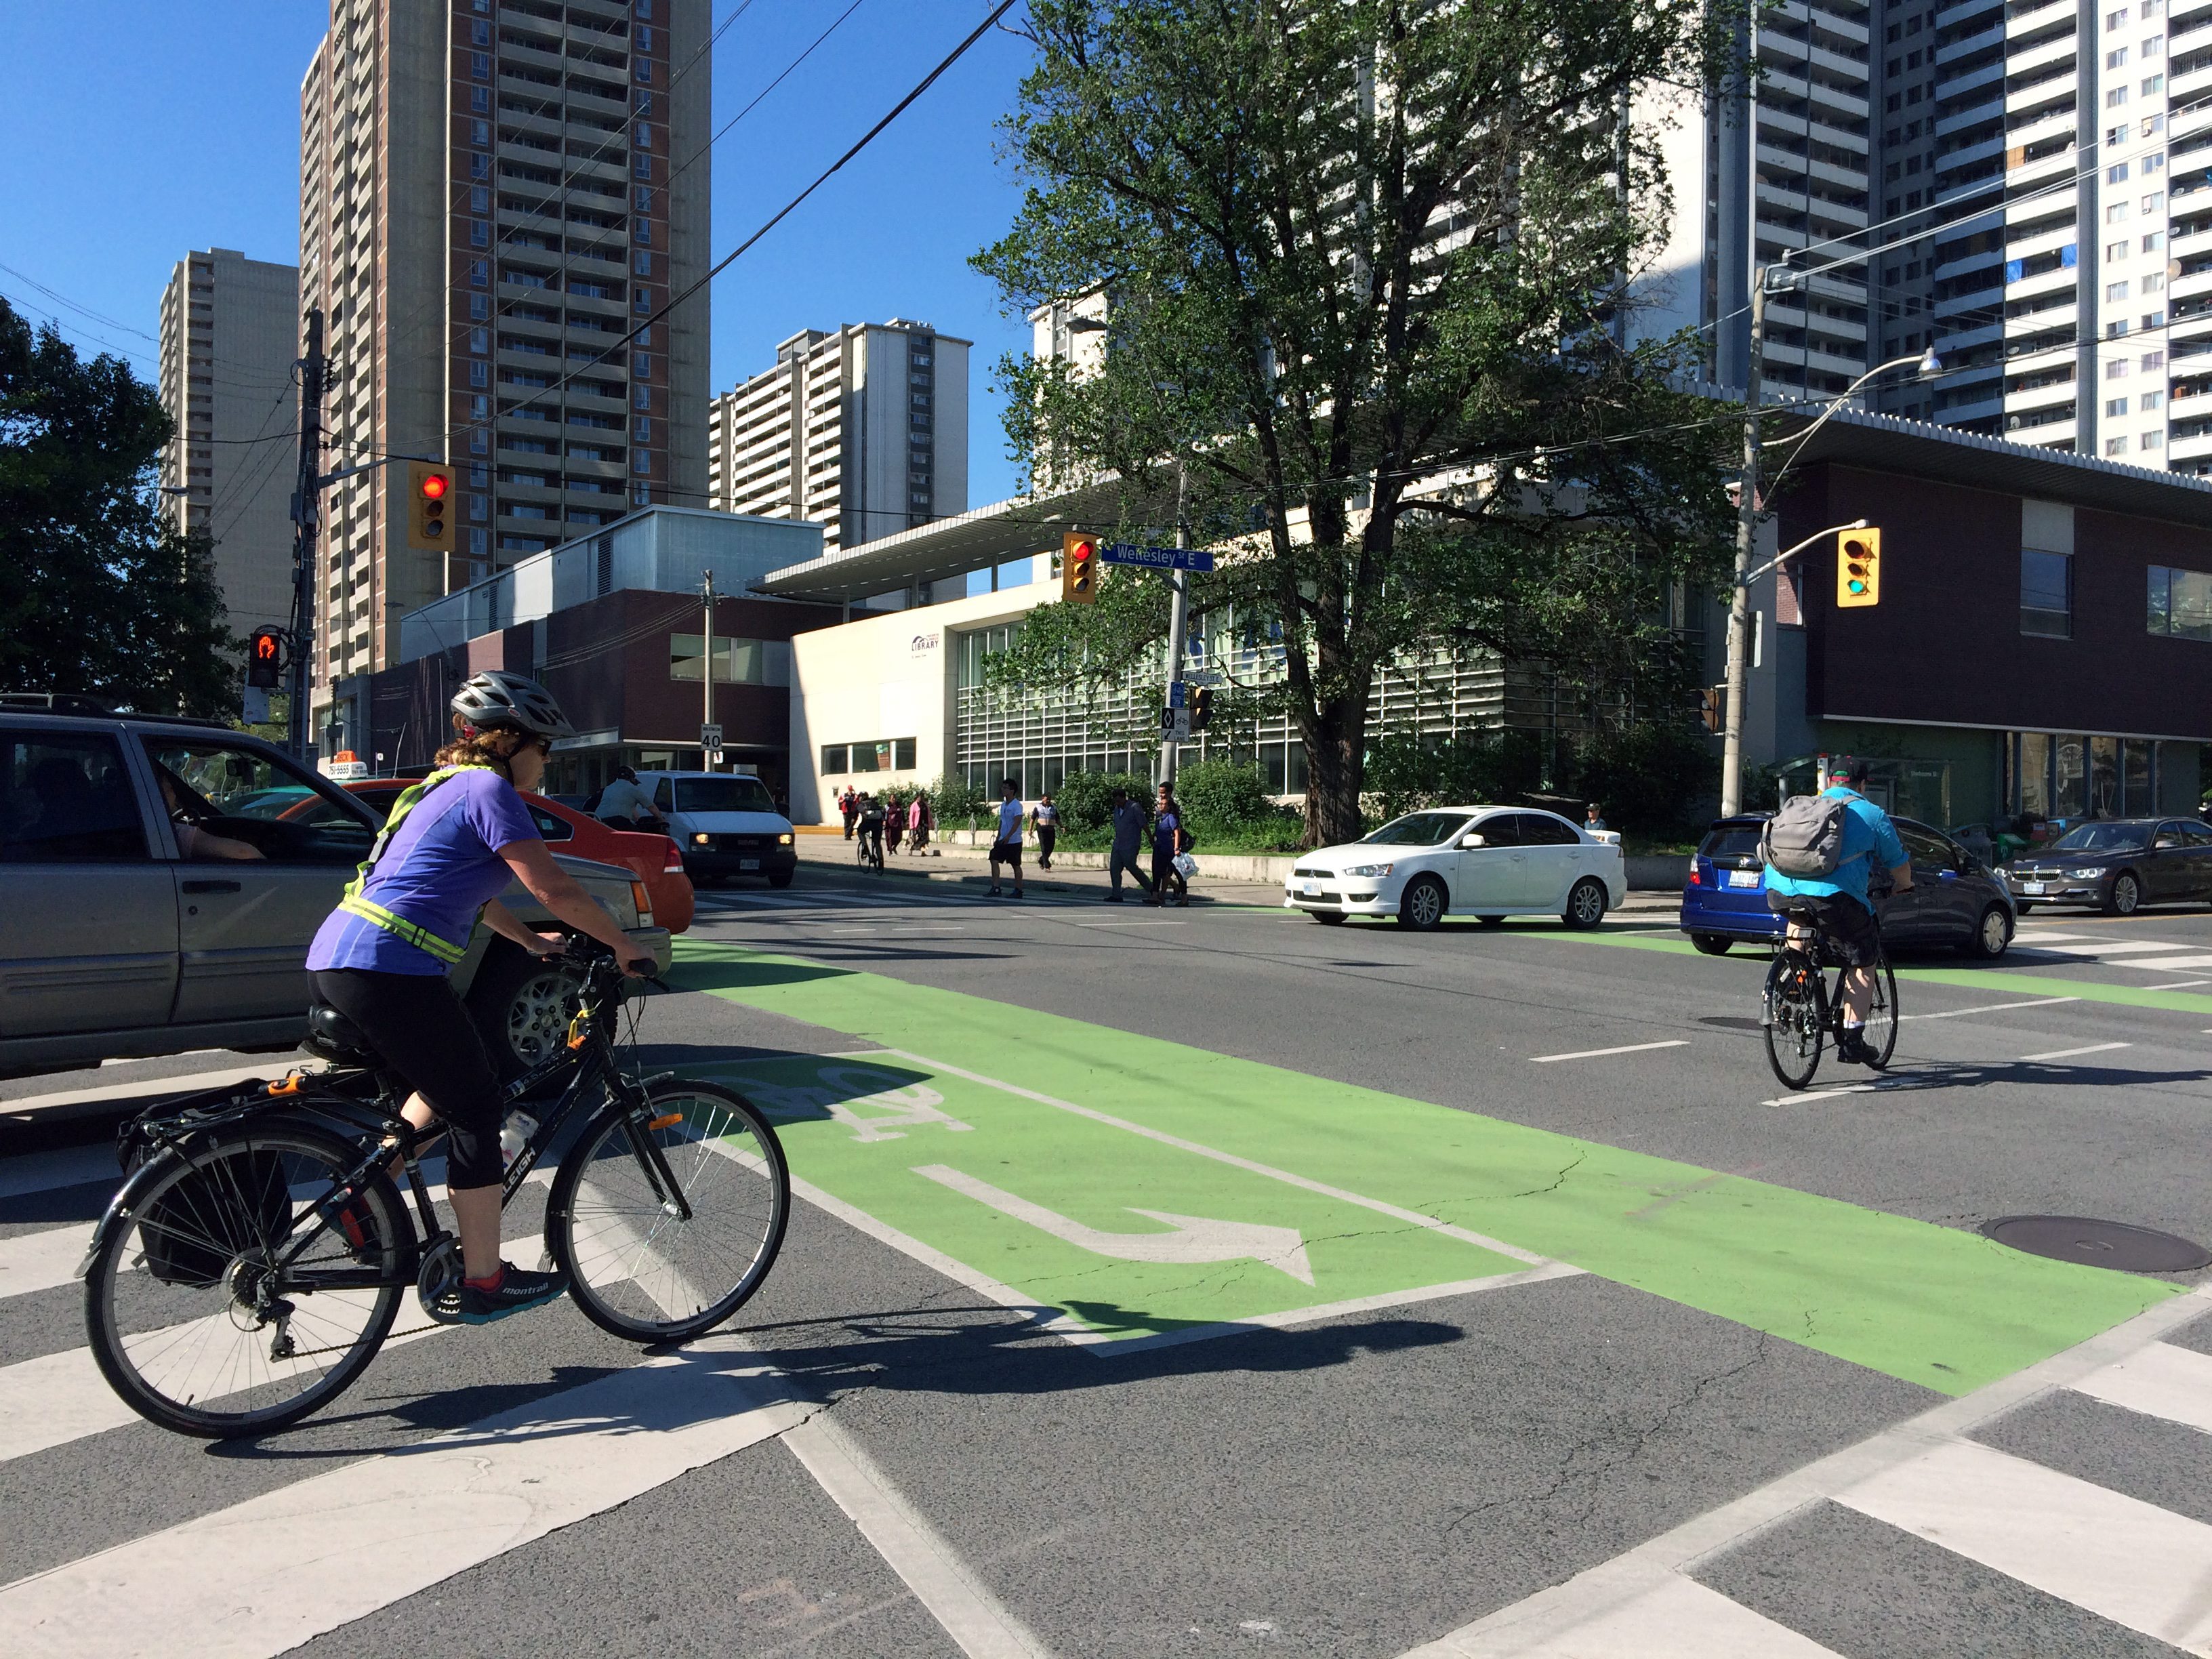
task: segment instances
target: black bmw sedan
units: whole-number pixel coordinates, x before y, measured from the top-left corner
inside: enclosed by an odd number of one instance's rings
[[[2193,818],[2131,818],[2091,821],[2076,824],[2048,846],[2021,851],[2003,869],[2018,911],[2025,915],[2036,904],[2096,907],[2109,915],[2129,915],[2145,904],[2212,900],[2212,826]]]

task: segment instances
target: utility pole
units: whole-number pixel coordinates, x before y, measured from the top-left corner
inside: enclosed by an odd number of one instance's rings
[[[704,622],[702,678],[704,687],[702,722],[707,727],[714,725],[714,703],[713,671],[714,635],[714,594],[711,568],[703,571]],[[702,770],[713,771],[713,750],[702,745]]]
[[[1763,266],[1753,270],[1744,412],[1744,445],[1731,600],[1727,642],[1727,674],[1721,803],[1722,817],[1736,815],[1741,804],[1741,755],[1749,615],[1748,577],[1753,557],[1759,513],[1759,410],[1763,364],[1763,326],[1767,273]]]
[[[1167,652],[1167,708],[1176,708],[1176,692],[1182,681],[1188,623],[1188,571],[1179,568],[1170,571],[1171,605]],[[1170,732],[1164,732],[1161,742],[1158,781],[1172,787],[1176,779],[1179,761],[1179,740]],[[1190,549],[1191,533],[1186,507],[1187,473],[1184,464],[1179,462],[1176,544],[1180,550]]]
[[[288,749],[295,758],[306,761],[309,748],[307,738],[309,665],[314,639],[317,538],[319,517],[321,407],[325,362],[323,349],[324,313],[318,307],[307,312],[306,355],[300,360],[301,392],[297,483],[292,502],[292,517],[295,525],[295,560],[291,624]]]

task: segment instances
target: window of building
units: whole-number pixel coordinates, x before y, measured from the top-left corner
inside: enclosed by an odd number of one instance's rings
[[[489,516],[489,498],[486,495],[471,493],[469,497],[469,516],[471,520],[485,521]]]
[[[634,262],[634,274],[643,276],[651,276],[653,268],[653,255],[648,252],[641,251],[635,253]]]
[[[2153,232],[2143,236],[2141,240],[2141,252],[2147,253],[2159,252],[2163,247],[2164,235],[2162,232]]]
[[[649,416],[641,416],[635,419],[634,429],[634,440],[641,444],[651,441],[652,422]]]
[[[2146,175],[2160,172],[2164,169],[2166,158],[2163,151],[2154,151],[2142,157],[2141,171]]]
[[[2124,397],[2106,400],[2105,406],[2105,413],[2107,417],[2124,416],[2129,410],[2129,399]]]
[[[472,153],[470,157],[470,174],[473,179],[488,179],[490,176],[490,157],[480,153]],[[488,205],[481,210],[489,211]]]
[[[824,775],[849,775],[856,774],[911,770],[917,766],[918,743],[915,738],[869,740],[821,746],[822,771]]]
[[[2160,408],[2165,397],[2162,391],[2151,391],[2140,395],[2139,401],[2139,409],[2146,412]]]
[[[2128,216],[2128,210],[2124,202],[2108,204],[2106,216],[2107,222],[2123,222]]]
[[[2147,137],[2162,132],[2165,125],[2165,117],[2161,114],[2154,114],[2142,118],[2141,124],[2141,135]]]
[[[653,78],[652,60],[642,56],[635,56],[634,59],[634,73],[635,80],[641,82],[650,82]]]
[[[2154,191],[2141,198],[2140,211],[2144,216],[2150,216],[2161,212],[2164,207],[2165,197],[2163,191]]]
[[[2162,351],[2146,352],[2142,357],[2141,365],[2143,370],[2147,372],[2162,369],[2165,361],[2166,354]]]
[[[2124,86],[2109,90],[2106,98],[2106,106],[2109,108],[2123,106],[2128,100],[2128,92]]]
[[[642,451],[633,452],[632,461],[634,472],[641,474],[648,473],[650,470],[650,459],[648,453]]]
[[[482,220],[471,220],[471,243],[473,246],[488,247],[490,240],[489,222]]]
[[[2129,256],[2130,245],[2124,239],[2106,245],[2105,258],[2107,262],[2115,262],[2125,259]]]
[[[653,174],[651,156],[640,154],[634,157],[634,177],[642,179],[650,179]]]
[[[2124,27],[2129,20],[2129,10],[2124,7],[2106,15],[2105,27],[2108,32]]]
[[[714,641],[714,680],[718,684],[763,684],[766,678],[766,645],[761,641],[725,637],[718,634]],[[705,646],[702,634],[672,634],[670,637],[670,679],[699,683]]]
[[[477,21],[471,22],[471,39],[472,46],[488,48],[491,44],[490,24],[487,21]]]
[[[652,129],[647,123],[640,122],[635,124],[634,142],[637,149],[650,149],[652,146],[651,134]]]
[[[2153,565],[2148,571],[2148,631],[2155,635],[2212,642],[2212,574]]]
[[[639,379],[648,378],[651,373],[651,359],[648,354],[641,351],[633,353],[632,369],[633,376]]]
[[[2108,457],[2116,457],[2125,453],[2128,447],[2127,439],[2124,436],[2118,436],[2106,439],[2104,453]]]
[[[2121,67],[2127,60],[2129,52],[2127,48],[2124,46],[2107,52],[2106,58],[2106,66],[2108,70]]]
[[[2147,295],[2162,290],[2164,279],[2161,273],[2148,273],[2139,279],[2138,286],[2141,292]],[[2146,326],[2154,326],[2146,321]]]
[[[469,297],[469,308],[471,319],[482,321],[489,319],[489,306],[488,295],[472,293]]]
[[[2106,174],[2108,183],[2116,184],[2126,181],[2130,175],[2130,164],[2124,161],[2108,167]]]
[[[650,26],[638,27],[636,33],[636,46],[639,51],[649,52],[653,50],[653,30]]]
[[[487,287],[489,281],[489,261],[478,259],[471,261],[469,269],[471,285],[479,288]]]
[[[489,114],[491,107],[489,88],[477,87],[471,89],[471,106],[473,112],[482,114]]]
[[[469,365],[469,382],[471,386],[482,387],[489,386],[489,365],[480,362],[471,362]]]
[[[471,143],[478,147],[488,147],[491,143],[489,124],[485,121],[472,121],[471,125]]]
[[[2140,88],[2143,95],[2149,96],[2163,92],[2164,78],[2162,73],[2143,77]]]
[[[2142,327],[2147,331],[2155,330],[2164,326],[2166,319],[2162,310],[2144,313],[2142,319]]]
[[[639,90],[634,94],[634,112],[641,116],[647,116],[653,112],[653,95],[649,91]]]
[[[2142,434],[2139,436],[2138,447],[2146,452],[2161,450],[2164,434],[2162,429],[2154,429]]]
[[[2143,39],[2140,43],[2139,56],[2148,58],[2160,55],[2164,49],[2164,36],[2160,34],[2153,34]]]
[[[2107,302],[2124,301],[2129,296],[2130,286],[2128,281],[2124,280],[2106,285],[2105,297]]]
[[[472,79],[487,82],[490,76],[490,58],[489,53],[478,52],[471,53],[471,70]]]
[[[480,427],[470,431],[470,449],[472,453],[489,453],[489,434]]]
[[[648,410],[651,406],[651,395],[649,387],[642,385],[633,386],[633,405],[635,410]]]
[[[2115,379],[2125,377],[2130,373],[2130,367],[2127,362],[2123,359],[2111,362],[2106,364],[2106,375],[2107,379]]]
[[[649,290],[641,288],[635,291],[635,310],[640,314],[649,314],[653,309]]]
[[[2071,555],[2023,549],[2021,560],[2021,630],[2025,635],[2063,638],[2071,637]]]

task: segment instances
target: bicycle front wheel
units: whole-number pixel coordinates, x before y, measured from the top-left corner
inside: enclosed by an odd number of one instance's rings
[[[1886,952],[1880,956],[1871,972],[1875,986],[1863,1037],[1869,1052],[1868,1064],[1875,1070],[1886,1069],[1897,1042],[1899,1011],[1896,980]]]
[[[358,1148],[310,1126],[273,1121],[239,1127],[186,1153],[161,1152],[150,1183],[102,1241],[86,1277],[88,1343],[100,1371],[124,1401],[148,1419],[178,1432],[216,1439],[265,1432],[299,1420],[337,1396],[361,1373],[385,1340],[414,1270],[415,1233],[392,1183],[380,1173],[330,1223],[316,1209],[359,1159]]]
[[[711,1084],[669,1079],[653,1085],[642,1107],[613,1100],[592,1120],[558,1169],[549,1200],[545,1235],[554,1261],[571,1277],[571,1294],[588,1319],[617,1335],[643,1342],[683,1341],[701,1335],[726,1320],[757,1291],[775,1261],[789,1215],[790,1182],[782,1148],[767,1119],[735,1091]]]
[[[1784,950],[1776,956],[1766,981],[1764,1033],[1769,1064],[1777,1078],[1791,1091],[1808,1087],[1818,1069],[1826,1029],[1826,1002],[1821,975],[1812,959],[1799,951]]]

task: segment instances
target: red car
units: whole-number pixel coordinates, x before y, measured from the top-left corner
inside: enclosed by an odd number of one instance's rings
[[[677,844],[664,834],[617,830],[576,810],[536,793],[525,792],[521,795],[544,840],[572,855],[631,869],[643,884],[652,902],[655,922],[672,933],[687,932],[695,916],[695,895]],[[343,786],[385,813],[401,792],[421,780],[398,778],[356,781]]]

